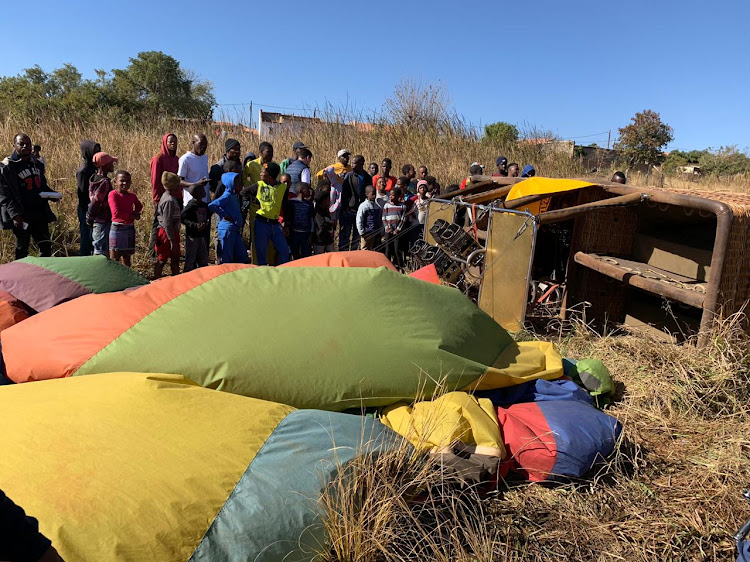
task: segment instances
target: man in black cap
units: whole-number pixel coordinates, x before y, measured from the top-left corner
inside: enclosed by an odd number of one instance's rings
[[[507,177],[508,175],[507,162],[508,164],[507,158],[501,156],[496,159],[497,172],[492,174],[493,177]]]
[[[280,165],[281,172],[282,174],[287,172],[287,169],[291,163],[295,161],[299,158],[300,154],[299,153],[300,149],[307,149],[308,147],[301,141],[297,141],[293,144],[292,151],[292,155],[288,158],[282,161]]]
[[[225,142],[225,152],[221,159],[216,164],[212,166],[209,172],[209,189],[215,198],[221,195],[216,193],[220,183],[221,177],[224,172],[224,165],[229,161],[236,162],[242,165],[241,154],[241,147],[239,141],[235,139],[229,138]]]

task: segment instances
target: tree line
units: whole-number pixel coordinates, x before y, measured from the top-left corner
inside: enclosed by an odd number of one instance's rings
[[[112,115],[129,119],[150,118],[158,115],[185,118],[210,119],[216,102],[210,82],[201,81],[190,71],[182,68],[176,59],[159,51],[147,51],[129,59],[129,63],[125,69],[96,70],[97,79],[84,79],[81,73],[74,65],[69,63],[48,73],[37,65],[16,76],[0,78],[0,112],[6,115],[22,117],[43,115],[48,112],[69,116],[84,121],[102,110],[109,110]]]

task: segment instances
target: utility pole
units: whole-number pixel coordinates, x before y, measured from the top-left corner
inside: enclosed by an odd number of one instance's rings
[[[609,151],[610,147],[611,131],[611,130],[608,131],[608,137],[607,148]]]
[[[248,128],[252,129],[253,121],[253,103],[251,100],[250,105],[250,127]]]

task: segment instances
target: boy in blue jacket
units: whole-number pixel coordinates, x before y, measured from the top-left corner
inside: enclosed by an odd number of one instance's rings
[[[211,212],[215,213],[221,217],[218,227],[218,233],[221,244],[221,263],[249,263],[247,251],[242,240],[242,230],[243,220],[238,193],[242,188],[242,176],[234,172],[226,172],[221,177],[221,182],[226,188],[221,196],[209,203],[208,207]]]

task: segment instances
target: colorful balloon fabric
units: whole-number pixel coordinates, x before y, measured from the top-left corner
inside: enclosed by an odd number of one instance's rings
[[[12,295],[10,293],[0,290],[0,332],[26,319],[30,316],[30,312],[26,306]]]
[[[206,561],[227,560],[312,560],[324,543],[325,535],[317,500],[324,486],[355,454],[384,451],[402,440],[373,418],[317,411],[296,411],[288,406],[202,388],[178,375],[111,373],[105,376],[85,377],[2,387],[0,398],[5,430],[0,434],[0,480],[4,492],[40,521],[40,531],[51,539],[64,560],[182,560]]]
[[[51,308],[59,304],[87,294],[97,294],[121,291],[125,289],[148,284],[147,280],[131,269],[102,256],[88,256],[86,257],[52,257],[46,258],[28,257],[0,266],[0,290],[8,293],[35,311],[40,312]]]
[[[230,264],[200,269],[126,292],[88,296],[50,309],[3,332],[3,351],[8,377],[17,382],[121,371],[179,373],[203,386],[294,406],[338,411],[361,406],[386,406],[415,399],[420,391],[430,395],[441,379],[447,390],[478,390],[504,387],[540,378],[553,379],[562,376],[562,358],[550,342],[514,342],[508,333],[456,289],[416,280],[382,267],[307,267],[273,268]]]

